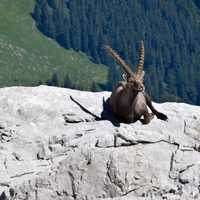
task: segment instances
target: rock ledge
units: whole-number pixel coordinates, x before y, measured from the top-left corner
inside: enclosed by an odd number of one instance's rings
[[[161,121],[155,118],[149,125],[143,125],[139,122],[127,125],[122,123],[117,126],[113,125],[110,120],[96,120],[95,117],[85,112],[74,102],[70,99],[70,95],[92,113],[100,118],[103,108],[103,99],[109,98],[110,92],[93,93],[45,86],[37,87],[13,87],[0,89],[0,200],[11,200],[15,199],[32,200],[93,200],[97,199],[114,200],[158,200],[162,199],[177,200],[200,199],[200,107],[179,103],[172,103],[154,104],[157,109],[167,114],[169,118],[168,122]]]

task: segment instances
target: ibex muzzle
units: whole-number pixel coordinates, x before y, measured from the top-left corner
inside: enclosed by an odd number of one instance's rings
[[[126,76],[126,80],[118,83],[114,88],[110,97],[109,102],[113,113],[116,117],[122,121],[127,123],[131,123],[140,120],[144,124],[148,124],[155,114],[158,118],[162,120],[166,120],[168,119],[166,115],[162,113],[157,111],[153,106],[150,97],[146,93],[144,87],[143,81],[144,73],[143,69],[144,63],[144,45],[143,41],[141,41],[139,53],[139,61],[138,63],[135,74],[131,69],[119,55],[109,46],[104,46],[107,52],[116,62],[118,64],[122,67],[124,71]],[[148,113],[148,107],[151,109],[152,113]]]

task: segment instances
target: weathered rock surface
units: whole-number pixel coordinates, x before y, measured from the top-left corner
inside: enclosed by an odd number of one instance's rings
[[[70,95],[91,112],[100,117],[103,109],[103,99],[109,98],[110,92],[95,93],[43,86],[33,88],[17,87],[0,89],[0,200],[11,200],[15,199],[32,200],[93,200],[97,199],[114,200],[146,200],[150,199],[157,200],[164,199],[177,200],[200,199],[200,107],[179,103],[154,104],[157,109],[167,114],[170,119],[166,122],[159,120],[155,117],[149,125],[143,125],[139,122],[132,124],[120,124],[116,126],[108,120],[97,120],[91,115],[81,109],[75,102],[70,99]]]

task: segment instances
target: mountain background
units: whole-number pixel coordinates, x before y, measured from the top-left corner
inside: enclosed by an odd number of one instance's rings
[[[55,85],[95,91],[102,90],[111,90],[117,81],[121,79],[121,70],[106,54],[102,46],[109,43],[126,61],[134,69],[137,63],[139,41],[144,39],[145,49],[145,83],[146,89],[155,101],[161,102],[166,101],[180,101],[200,105],[200,4],[198,0],[175,0],[171,1],[159,0],[108,0],[17,0],[1,0],[0,5],[0,85],[11,85],[15,84],[32,85],[42,84]],[[21,52],[22,56],[15,55],[14,51]]]

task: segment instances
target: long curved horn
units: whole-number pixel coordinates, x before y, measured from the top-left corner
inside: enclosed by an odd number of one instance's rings
[[[107,53],[114,59],[116,63],[120,65],[124,70],[127,75],[127,77],[135,76],[135,74],[134,74],[129,66],[130,65],[127,65],[123,59],[109,46],[107,45],[103,46],[105,47]]]
[[[139,60],[138,64],[136,68],[136,72],[135,72],[137,80],[138,79],[143,79],[143,74],[144,74],[143,70],[144,64],[144,44],[143,39],[140,44],[139,55]]]

